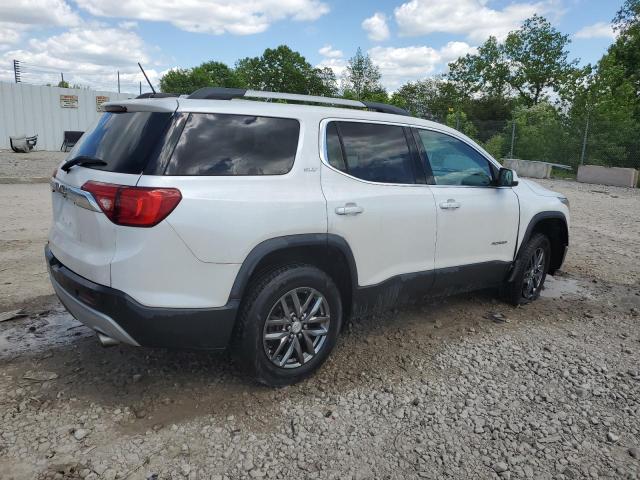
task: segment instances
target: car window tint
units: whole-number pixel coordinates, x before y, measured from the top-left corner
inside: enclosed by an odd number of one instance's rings
[[[186,123],[165,173],[169,175],[197,175],[208,176],[243,175],[278,175],[287,173],[293,165],[298,143],[300,126],[297,120],[291,119],[225,114],[208,114],[192,113]]]
[[[390,125],[359,122],[336,122],[342,141],[347,171],[351,175],[364,180],[384,183],[411,184],[415,183],[415,175],[413,170],[411,153],[402,127]]]
[[[427,155],[428,160],[432,170],[435,184],[445,185],[489,186],[492,181],[492,171],[487,160],[474,149],[462,141],[446,134],[430,130],[418,129],[418,133]]]
[[[130,174],[138,174],[143,171],[154,149],[162,137],[170,121],[171,113],[149,112],[137,112],[117,113],[105,112],[88,132],[84,133],[69,154],[67,161],[80,156],[85,156],[105,161],[107,165],[85,165],[85,168],[92,168],[105,171]]]
[[[329,164],[338,170],[345,171],[346,169],[341,146],[339,136],[335,122],[331,122],[327,127],[326,132],[326,144],[328,160]]]

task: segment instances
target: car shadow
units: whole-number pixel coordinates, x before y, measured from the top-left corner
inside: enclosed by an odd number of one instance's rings
[[[280,389],[272,389],[258,385],[238,371],[228,352],[185,351],[129,347],[124,345],[102,348],[91,331],[77,322],[60,308],[45,316],[14,321],[12,326],[3,325],[0,330],[0,358],[17,384],[38,390],[53,401],[67,399],[100,406],[114,414],[123,429],[135,433],[205,415],[227,419],[231,417],[259,423],[253,428],[269,428],[269,418],[278,415],[281,404],[292,397],[319,396],[329,399],[334,395],[367,385],[371,388],[385,388],[387,378],[402,380],[406,377],[428,378],[438,374],[432,366],[432,360],[441,350],[444,342],[513,327],[519,319],[527,318],[528,306],[516,309],[498,301],[494,290],[435,299],[348,321],[331,356],[316,374],[300,384]],[[534,308],[541,316],[560,299],[541,300]],[[40,381],[24,378],[26,372],[47,372],[55,379]],[[252,415],[259,407],[261,416]]]

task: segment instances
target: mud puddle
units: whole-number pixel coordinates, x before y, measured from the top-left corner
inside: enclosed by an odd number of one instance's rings
[[[564,275],[558,275],[554,276],[548,275],[545,280],[544,287],[541,293],[541,297],[552,298],[576,297],[592,299],[593,297],[586,286],[580,280]]]
[[[0,324],[0,361],[13,359],[21,355],[41,352],[48,349],[71,344],[81,338],[92,336],[93,332],[85,327],[66,312],[61,310],[56,310],[45,315],[33,318],[24,318],[8,321]]]

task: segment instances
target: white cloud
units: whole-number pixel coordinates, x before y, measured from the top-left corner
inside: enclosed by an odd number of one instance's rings
[[[298,21],[309,21],[317,19],[329,11],[328,5],[319,0],[195,0],[177,3],[173,0],[142,0],[132,1],[112,0],[76,0],[77,5],[95,16],[112,17],[122,17],[141,20],[170,22],[177,27],[187,31],[214,34],[229,33],[239,35],[248,35],[265,31],[273,22],[288,18]]]
[[[27,28],[26,26],[20,24],[7,22],[0,22],[0,49],[6,49],[11,45],[17,43],[21,39],[24,32]]]
[[[123,22],[119,22],[118,25],[120,28],[127,29],[133,29],[138,27],[138,22],[134,21],[121,21]]]
[[[139,61],[150,66],[146,71],[153,83],[158,80],[158,73],[147,51],[147,47],[136,32],[119,28],[113,28],[92,24],[85,27],[75,27],[63,33],[43,40],[30,39],[23,48],[8,51],[0,56],[2,63],[9,64],[13,58],[18,59],[23,63],[23,81],[27,83],[56,83],[60,79],[59,72],[64,73],[65,79],[70,83],[111,90],[117,89],[116,71],[120,69],[120,78],[123,91],[135,91],[139,80],[144,80],[135,62]],[[8,73],[5,71],[0,76],[8,77]]]
[[[6,49],[22,40],[25,32],[38,26],[73,26],[79,23],[79,17],[64,0],[5,0],[0,3],[0,51]]]
[[[337,78],[340,78],[344,72],[346,67],[346,60],[344,59],[344,55],[342,51],[335,49],[330,45],[326,45],[320,49],[319,52],[324,58],[317,66],[319,68],[329,67],[333,70]]]
[[[574,34],[574,38],[585,39],[598,38],[602,38],[615,39],[615,33],[613,29],[611,24],[607,22],[597,22],[597,23],[584,27]]]
[[[407,36],[417,36],[440,32],[466,35],[471,41],[482,42],[492,35],[502,40],[509,31],[516,29],[522,21],[536,13],[541,14],[551,11],[555,0],[543,0],[536,3],[512,3],[501,9],[495,9],[488,6],[487,0],[411,0],[395,8],[394,13],[399,29],[400,35]]]
[[[326,58],[339,58],[343,57],[343,52],[340,50],[335,49],[330,45],[326,45],[319,49],[319,54]]]
[[[64,0],[6,0],[0,3],[0,18],[4,22],[8,22],[29,25],[64,26],[70,26],[77,25],[79,21],[79,17]]]
[[[374,64],[380,68],[383,83],[387,89],[393,91],[406,82],[424,78],[445,69],[447,63],[454,60],[463,55],[475,52],[475,48],[470,46],[464,42],[450,42],[438,50],[427,46],[391,47],[374,47],[368,52]]]
[[[362,28],[367,32],[369,40],[378,41],[383,41],[389,38],[390,32],[387,24],[386,17],[383,13],[377,12],[373,16],[366,19],[362,22]]]

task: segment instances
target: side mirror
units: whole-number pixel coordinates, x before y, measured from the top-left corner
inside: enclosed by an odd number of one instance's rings
[[[518,185],[518,178],[516,172],[510,169],[505,168],[501,168],[499,171],[498,178],[495,186],[502,187],[512,187]]]

